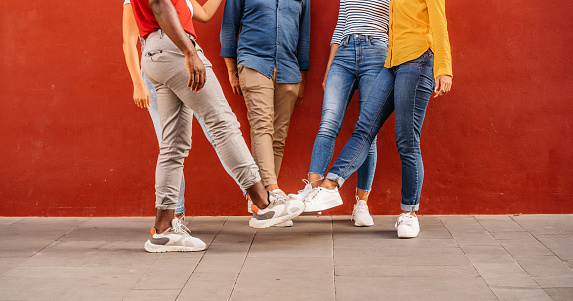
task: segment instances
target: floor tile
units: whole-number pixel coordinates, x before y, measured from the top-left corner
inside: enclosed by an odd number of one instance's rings
[[[163,301],[176,300],[180,293],[180,290],[158,290],[136,289],[132,289],[128,294],[122,301]]]
[[[567,288],[552,288],[544,289],[547,294],[555,301],[571,301],[573,298],[572,299],[573,293],[573,288],[569,287],[565,287]]]
[[[454,300],[497,300],[495,296],[483,280],[478,277],[413,277],[336,277],[336,301],[373,300],[437,300],[441,301]]]
[[[553,300],[543,289],[539,288],[531,288],[497,287],[493,286],[495,287],[490,287],[496,296],[500,301],[520,301],[524,300],[547,301],[551,301]]]
[[[473,264],[481,276],[489,286],[512,288],[540,288],[538,284],[516,263],[510,264],[482,263]]]
[[[556,256],[552,255],[548,256],[514,256],[514,258],[529,275],[533,277],[565,276],[573,277],[573,271],[562,261]]]

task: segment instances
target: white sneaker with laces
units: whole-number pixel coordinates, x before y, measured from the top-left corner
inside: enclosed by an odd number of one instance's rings
[[[150,229],[151,236],[144,245],[145,250],[152,253],[165,252],[186,252],[201,251],[206,249],[206,244],[200,239],[190,235],[191,231],[184,225],[182,223],[180,219],[174,218],[171,222],[171,227],[162,233],[156,233],[155,227]]]
[[[306,184],[302,190],[299,190],[297,194],[289,194],[288,197],[292,199],[296,199],[304,202],[305,200],[310,194],[313,190],[314,189],[309,181],[305,179],[301,180]],[[317,212],[311,211],[306,211],[306,210],[300,215],[320,215],[323,213],[320,211],[315,211]]]
[[[304,179],[302,180],[305,184],[304,188],[301,190],[299,190],[297,194],[289,194],[288,197],[294,199],[301,200],[299,201],[304,201],[308,195],[312,192],[313,188],[311,184],[308,180]]]
[[[398,218],[395,224],[395,228],[397,229],[397,233],[399,238],[412,238],[417,237],[420,231],[419,222],[417,216],[412,215],[409,213],[402,213]]]
[[[351,220],[355,221],[354,225],[360,227],[367,226],[373,226],[374,224],[372,216],[369,214],[369,210],[366,201],[362,200],[359,200],[357,195],[357,198],[356,196],[357,202],[354,206],[354,207]]]
[[[249,225],[254,228],[265,228],[291,220],[301,214],[305,206],[304,202],[292,199],[287,200],[286,198],[271,192],[269,192],[269,204],[265,209],[261,209],[254,205],[252,205],[253,217],[249,220]]]
[[[326,210],[343,204],[343,202],[337,188],[333,189],[327,189],[319,186],[319,187],[314,188],[312,192],[308,196],[305,200],[305,207],[304,212],[314,212]]]
[[[291,220],[290,220],[271,226],[274,227],[282,228],[285,227],[292,227],[293,225],[293,221]],[[276,189],[271,192],[286,198],[288,198],[288,196],[280,189]],[[253,213],[252,209],[253,203],[249,198],[248,201],[248,212],[252,214]]]

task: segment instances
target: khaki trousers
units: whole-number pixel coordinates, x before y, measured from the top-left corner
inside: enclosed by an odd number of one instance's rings
[[[238,69],[239,79],[247,109],[247,116],[250,124],[251,148],[254,159],[258,166],[262,181],[265,186],[276,184],[283,158],[285,142],[288,132],[291,117],[298,95],[300,83],[292,84],[276,83],[276,68],[270,79],[255,70],[239,65]]]

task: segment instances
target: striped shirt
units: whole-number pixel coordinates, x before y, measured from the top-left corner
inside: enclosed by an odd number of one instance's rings
[[[353,34],[357,34],[364,35],[379,39],[387,43],[389,38],[387,34],[389,19],[389,4],[390,0],[340,0],[339,14],[337,24],[332,37],[331,44],[340,44],[344,37]]]

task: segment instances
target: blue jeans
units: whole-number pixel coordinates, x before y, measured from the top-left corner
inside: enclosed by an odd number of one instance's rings
[[[148,110],[152,120],[158,141],[159,145],[161,144],[162,130],[159,119],[157,98],[157,94],[152,84],[145,76],[142,71],[142,77],[147,90],[150,95],[150,106]],[[205,136],[211,144],[219,157],[221,163],[227,173],[232,177],[243,192],[243,196],[247,192],[242,188],[237,179],[220,157],[213,135],[208,129],[202,119],[194,113],[194,115],[204,132]],[[177,214],[185,212],[185,201],[184,197],[185,187],[185,180],[183,175],[181,182],[180,190],[175,211],[175,214]]]
[[[387,44],[377,39],[366,36],[356,35],[350,35],[342,40],[328,73],[325,88],[320,126],[314,143],[309,172],[324,176],[332,158],[336,139],[340,131],[347,108],[356,89],[359,90],[360,112],[365,108],[365,103],[376,78],[384,67],[387,51]],[[364,161],[358,168],[357,183],[357,189],[370,192],[375,172],[377,159],[376,138],[374,137]]]
[[[371,92],[361,111],[354,132],[326,177],[342,186],[345,180],[362,165],[368,155],[369,149],[380,129],[391,113],[395,112],[397,148],[402,162],[402,198],[401,209],[405,211],[417,211],[419,207],[419,202],[423,179],[424,171],[420,148],[420,134],[427,106],[434,87],[433,67],[434,57],[432,51],[428,50],[418,58],[389,69],[383,69],[372,86]]]

